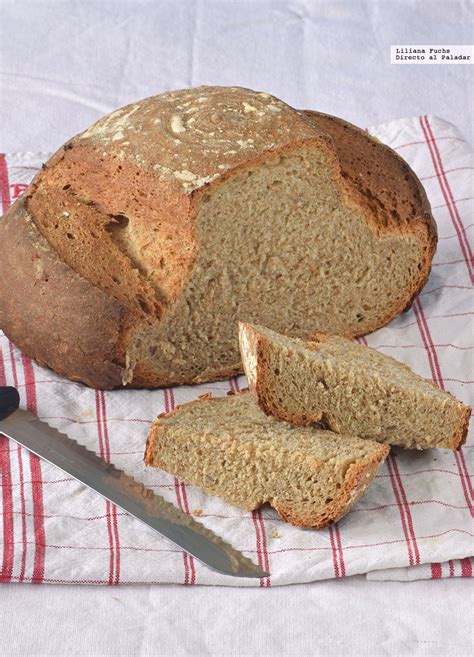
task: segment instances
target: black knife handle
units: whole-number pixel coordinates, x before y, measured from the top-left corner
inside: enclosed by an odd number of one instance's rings
[[[19,408],[19,404],[20,398],[17,389],[13,387],[8,386],[6,387],[0,387],[0,421],[5,419],[13,413]]]

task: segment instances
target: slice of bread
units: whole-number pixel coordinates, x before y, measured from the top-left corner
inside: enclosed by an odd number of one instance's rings
[[[62,374],[95,387],[151,387],[198,382],[227,377],[242,370],[236,328],[237,319],[265,325],[303,339],[317,331],[353,336],[365,334],[383,325],[408,307],[427,279],[436,245],[436,228],[424,190],[409,166],[394,152],[364,132],[334,117],[296,110],[268,94],[235,87],[201,87],[157,95],[111,113],[63,146],[45,165],[0,223],[0,327],[25,353]]]
[[[320,528],[341,518],[362,495],[388,453],[389,448],[376,442],[352,437],[341,437],[329,431],[310,427],[297,428],[269,417],[262,412],[248,391],[231,396],[201,399],[178,407],[171,413],[160,415],[153,425],[147,443],[145,458],[146,465],[158,467],[225,500],[231,504],[252,511],[268,501],[283,519],[297,526]]]
[[[421,449],[434,447],[456,449],[465,442],[471,409],[429,381],[417,375],[407,366],[384,354],[337,336],[315,335],[310,342],[289,338],[264,327],[240,323],[239,328],[240,347],[250,389],[265,413],[299,426],[321,422],[335,432],[355,435],[393,445]]]

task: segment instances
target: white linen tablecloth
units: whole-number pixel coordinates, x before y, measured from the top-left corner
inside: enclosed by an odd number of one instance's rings
[[[469,66],[390,66],[388,51],[391,43],[470,43],[473,5],[465,2],[383,1],[206,2],[60,1],[2,1],[1,6],[1,98],[0,151],[51,151],[109,110],[152,93],[193,84],[236,84],[269,90],[294,105],[338,114],[362,126],[379,124],[389,119],[431,112],[456,124],[472,143],[472,104]],[[463,655],[472,654],[472,632],[468,620],[472,604],[472,582],[463,578],[411,583],[370,582],[358,577],[308,585],[259,590],[161,586],[107,588],[2,585],[0,596],[0,655],[149,655],[153,654],[248,655]]]

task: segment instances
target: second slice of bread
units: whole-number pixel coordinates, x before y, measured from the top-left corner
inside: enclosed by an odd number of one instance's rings
[[[471,409],[427,380],[417,375],[407,366],[384,354],[337,336],[315,335],[311,342],[289,338],[264,327],[241,323],[239,331],[241,352],[251,391],[264,411],[280,419],[302,426],[321,421],[335,432],[350,434],[408,448],[423,449],[433,447],[457,449],[465,442]]]
[[[235,505],[251,511],[268,502],[275,508],[282,518],[297,526],[320,528],[342,517],[362,495],[389,451],[387,446],[353,437],[341,437],[330,431],[306,427],[295,427],[267,416],[261,411],[252,396],[247,391],[232,396],[203,399],[182,405],[171,413],[160,415],[154,424],[148,439],[145,457],[146,465],[158,467]]]

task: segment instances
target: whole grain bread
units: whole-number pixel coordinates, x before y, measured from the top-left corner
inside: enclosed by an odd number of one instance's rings
[[[383,353],[340,337],[319,334],[312,337],[310,342],[289,338],[264,327],[240,323],[239,330],[241,353],[251,392],[264,412],[298,426],[321,422],[337,433],[350,434],[393,445],[421,449],[435,447],[457,449],[465,442],[471,409],[429,381],[417,375],[406,365]]]
[[[115,111],[67,143],[52,157],[0,223],[0,328],[27,354],[64,375],[96,387],[146,387],[199,382],[230,376],[242,370],[235,327],[237,319],[260,323],[303,339],[317,330],[353,336],[374,330],[405,309],[427,280],[436,243],[436,229],[425,194],[415,175],[399,156],[362,131],[334,117],[296,110],[268,94],[234,87],[204,87],[160,94]]]
[[[298,428],[266,416],[247,391],[232,396],[202,399],[178,407],[174,411],[159,416],[153,425],[146,445],[145,464],[160,468],[223,499],[250,512],[268,501],[284,520],[301,527],[322,527],[341,518],[361,497],[388,453],[389,448],[376,442],[350,437],[341,437],[329,431],[310,427]]]

